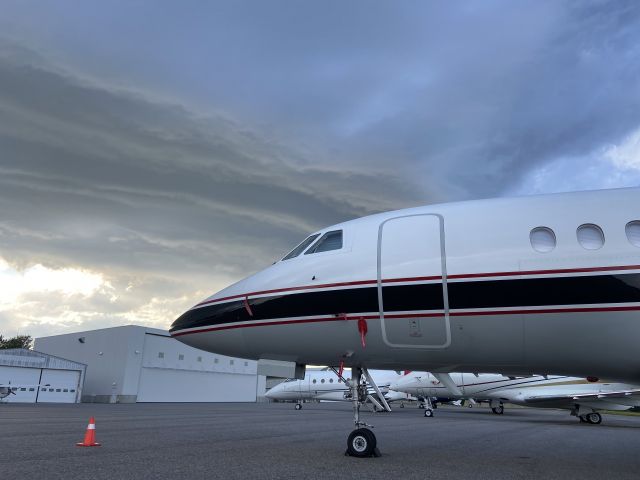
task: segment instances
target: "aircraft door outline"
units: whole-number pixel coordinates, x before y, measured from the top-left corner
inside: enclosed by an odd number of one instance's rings
[[[377,253],[377,288],[380,320],[383,340],[386,345],[396,348],[403,348],[437,350],[447,349],[451,344],[451,332],[449,310],[445,241],[444,220],[442,215],[430,213],[432,214],[416,214],[399,216],[386,219],[378,226]],[[397,319],[388,319],[389,325],[385,318],[383,285],[382,281],[384,268],[383,259],[383,244],[385,227],[394,221],[405,220],[419,217],[423,218],[437,219],[437,226],[428,227],[432,235],[425,239],[425,245],[435,237],[439,240],[439,252],[440,258],[438,274],[441,276],[442,298],[443,312],[442,317],[437,319],[438,328],[443,327],[443,341],[438,343],[431,343],[427,340],[423,343],[419,343],[419,339],[426,333],[421,326],[424,319],[420,317],[406,319],[407,330],[406,335],[407,339],[415,338],[415,343],[404,343],[391,338],[390,332],[394,327],[391,322],[399,323]],[[396,245],[400,249],[403,245]]]

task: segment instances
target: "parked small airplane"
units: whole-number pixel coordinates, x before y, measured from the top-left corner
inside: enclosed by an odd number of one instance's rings
[[[359,405],[367,398],[363,380],[366,369],[495,372],[511,375],[551,374],[586,377],[592,376],[640,385],[640,356],[636,355],[640,331],[640,188],[623,189],[482,200],[419,207],[374,215],[318,230],[271,266],[212,295],[180,316],[171,326],[170,335],[193,347],[226,355],[256,359],[260,373],[283,377],[303,378],[305,364],[351,367],[355,430],[348,437],[348,453],[357,457],[375,454],[376,438],[359,416]]]
[[[318,370],[312,371],[308,370],[304,379],[289,379],[271,388],[265,395],[268,399],[277,400],[292,400],[297,401],[295,407],[296,411],[302,409],[302,401],[307,400],[342,401],[354,401],[351,397],[351,390],[340,377],[330,370]],[[373,371],[371,372],[387,403],[395,401],[405,401],[410,399],[410,394],[395,392],[389,389],[389,384],[401,377],[398,373],[386,371]],[[368,400],[373,406],[374,411],[386,410],[385,406],[374,397],[376,393],[373,387],[368,387]]]
[[[511,377],[495,374],[452,373],[447,376],[425,372],[414,372],[390,383],[390,388],[426,399],[425,417],[433,416],[432,398],[443,398],[458,400],[468,400],[475,403],[488,402],[494,414],[504,414],[503,402],[542,408],[556,408],[567,409],[582,422],[598,424],[603,420],[598,410],[627,410],[635,406],[640,406],[640,387],[626,384],[593,382],[583,378],[560,376],[543,376]],[[454,383],[447,385],[450,378]]]

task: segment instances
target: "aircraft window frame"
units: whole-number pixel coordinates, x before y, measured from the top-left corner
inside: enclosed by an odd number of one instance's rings
[[[539,226],[531,229],[529,237],[531,246],[537,253],[550,253],[557,247],[557,239],[555,233],[551,228],[544,226]]]
[[[313,244],[320,235],[320,233],[316,233],[311,235],[310,235],[301,242],[298,245],[282,258],[282,261],[288,260],[297,257],[304,251],[312,244]]]
[[[640,247],[640,220],[633,220],[628,222],[625,226],[625,232],[628,240],[632,245],[636,247]]]
[[[581,247],[586,250],[593,251],[601,249],[605,243],[605,236],[601,227],[592,223],[585,223],[576,228],[576,234],[577,240]]]
[[[344,246],[344,234],[342,229],[325,232],[313,245],[312,245],[304,252],[304,256],[305,255],[341,250]],[[331,246],[331,248],[321,250],[317,250],[322,246],[322,244],[326,242],[329,237],[334,235],[339,233],[340,239],[340,243],[339,247],[335,247]]]

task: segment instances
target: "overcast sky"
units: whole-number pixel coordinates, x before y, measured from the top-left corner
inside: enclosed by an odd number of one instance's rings
[[[428,2],[362,1],[47,1],[2,0],[0,32],[0,334],[37,336],[125,324],[142,324],[165,328],[184,310],[216,290],[273,262],[313,230],[367,213],[437,202],[486,197],[640,185],[640,6],[637,2],[539,1]]]

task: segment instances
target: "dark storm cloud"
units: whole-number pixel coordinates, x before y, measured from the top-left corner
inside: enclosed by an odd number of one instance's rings
[[[5,233],[0,240],[5,248],[16,251],[41,245],[47,253],[67,256],[85,264],[120,264],[132,268],[157,269],[169,272],[182,265],[187,269],[241,269],[242,273],[277,257],[292,240],[326,224],[405,203],[412,195],[399,178],[362,169],[335,169],[301,163],[295,151],[222,117],[199,117],[180,106],[84,82],[68,72],[58,72],[44,64],[18,62],[7,55],[0,59],[0,141],[2,151],[0,200],[6,209],[0,226]]]

